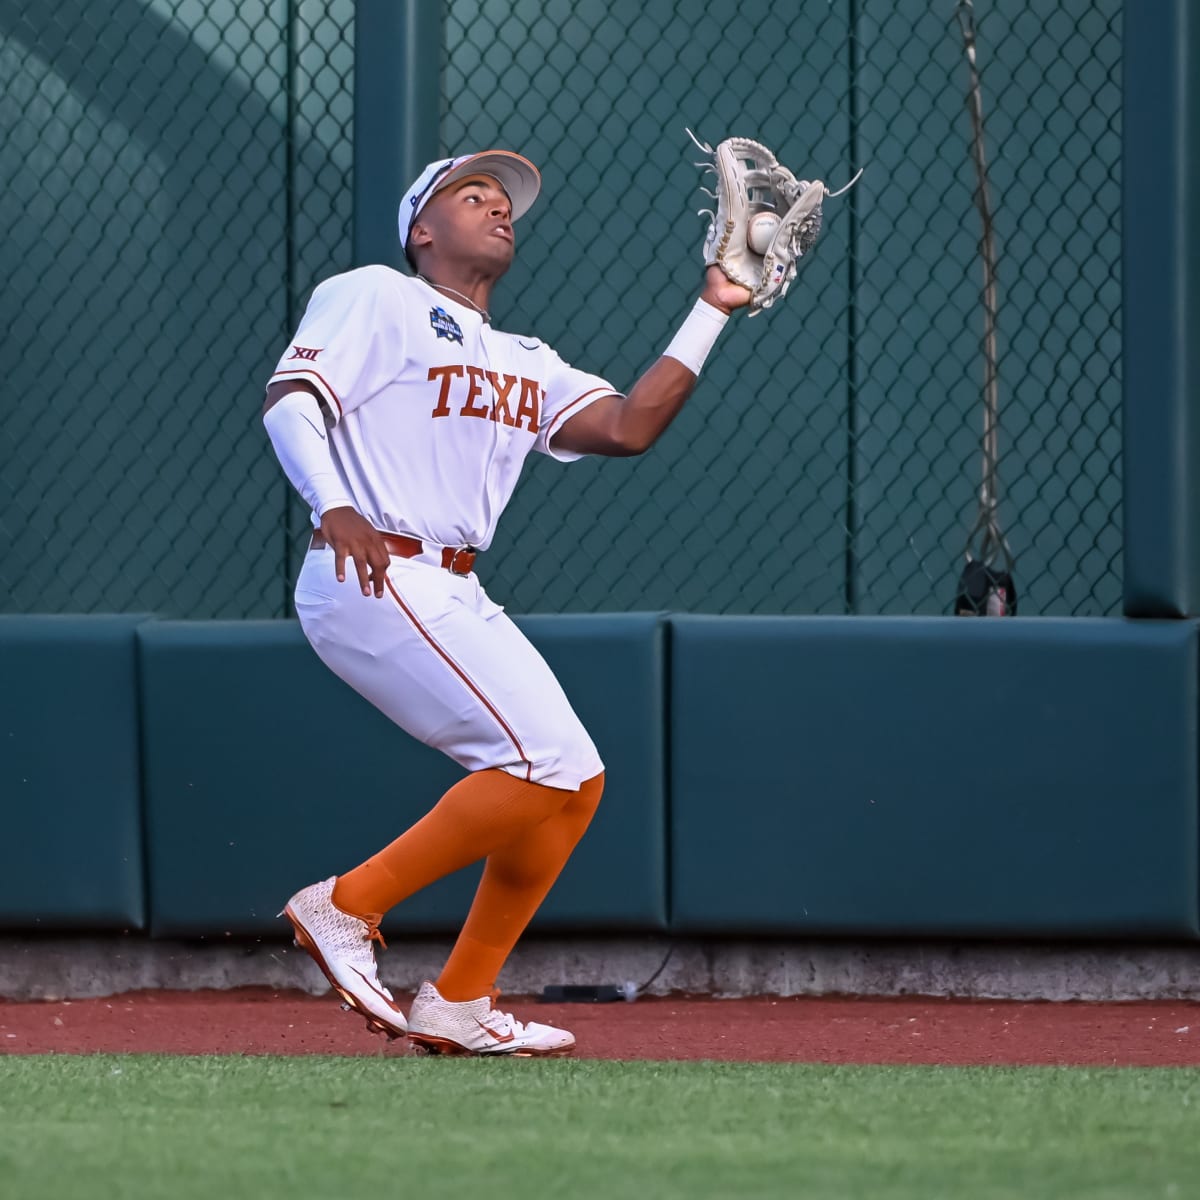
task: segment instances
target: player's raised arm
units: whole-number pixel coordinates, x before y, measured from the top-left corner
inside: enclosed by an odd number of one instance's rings
[[[638,379],[625,396],[605,396],[566,421],[554,439],[555,447],[576,453],[618,457],[640,455],[652,445],[675,418],[694,389],[701,368],[732,312],[750,303],[751,290],[731,282],[717,266],[708,267],[703,293],[662,356]]]
[[[553,440],[556,447],[570,452],[617,456],[639,455],[652,445],[681,410],[727,319],[736,308],[748,307],[752,317],[786,295],[801,257],[813,246],[820,228],[823,198],[832,195],[821,181],[798,180],[764,145],[746,138],[728,138],[713,148],[697,141],[697,146],[712,158],[711,169],[716,178],[715,206],[702,251],[708,268],[704,292],[665,351],[624,396],[605,396],[566,421]]]

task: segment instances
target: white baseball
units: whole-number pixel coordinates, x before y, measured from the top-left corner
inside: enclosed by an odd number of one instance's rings
[[[755,253],[761,255],[765,254],[781,222],[780,218],[776,213],[763,211],[755,214],[749,219],[747,233],[747,242],[750,249]]]

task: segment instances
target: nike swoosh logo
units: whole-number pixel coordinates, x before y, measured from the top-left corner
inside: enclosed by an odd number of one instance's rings
[[[399,1013],[400,1011],[399,1007],[378,989],[371,982],[363,973],[356,968],[351,967],[350,969],[363,980],[364,984],[373,992],[393,1011]]]
[[[531,345],[526,344],[522,339],[518,339],[518,344],[523,348],[527,350],[534,350],[539,347],[539,343],[536,342]]]
[[[304,419],[323,441],[327,440],[324,428],[317,428],[306,414],[301,414]]]
[[[476,1023],[480,1029],[498,1043],[503,1044],[509,1043],[515,1041],[515,1036],[512,1032],[505,1034],[500,1034],[493,1030],[476,1019]]]

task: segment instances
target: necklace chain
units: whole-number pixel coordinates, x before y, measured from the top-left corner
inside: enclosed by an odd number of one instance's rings
[[[484,321],[490,323],[490,313],[478,305],[466,295],[447,285],[437,284],[422,275],[416,277],[435,290],[441,290],[447,292],[460,299],[483,317]]]

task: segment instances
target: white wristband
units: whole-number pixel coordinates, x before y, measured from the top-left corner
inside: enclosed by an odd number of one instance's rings
[[[264,414],[263,422],[283,470],[291,483],[319,517],[331,508],[354,505],[338,472],[330,451],[320,406],[315,396],[303,389],[286,394]]]
[[[698,376],[721,331],[728,320],[728,315],[710,305],[702,299],[698,299],[693,308],[663,354],[674,358],[682,363]]]

